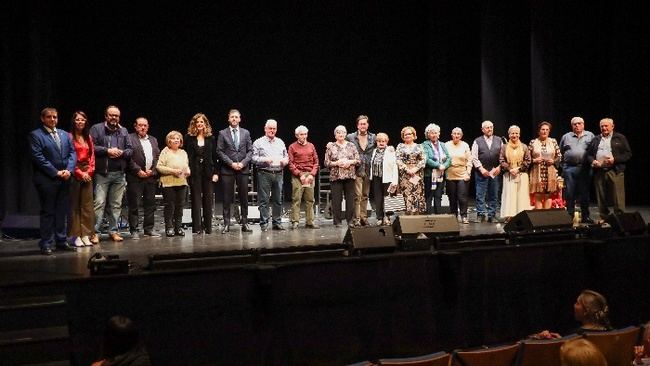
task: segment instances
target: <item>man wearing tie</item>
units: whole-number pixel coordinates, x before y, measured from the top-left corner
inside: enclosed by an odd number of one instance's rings
[[[239,126],[241,119],[240,111],[233,109],[228,112],[229,127],[220,131],[217,140],[217,155],[220,162],[220,171],[223,187],[223,213],[224,225],[222,229],[222,234],[230,231],[230,221],[231,215],[230,211],[234,198],[234,185],[237,185],[238,194],[241,210],[241,228],[242,232],[252,232],[247,223],[248,208],[247,203],[248,196],[249,166],[252,156],[252,142],[249,131]]]
[[[40,214],[40,239],[39,244],[42,254],[51,255],[54,248],[70,248],[67,243],[66,224],[70,200],[69,196],[70,178],[76,163],[76,153],[68,133],[56,128],[58,121],[58,111],[54,108],[46,108],[41,111],[41,118],[42,126],[32,131],[29,136],[29,142],[34,170],[33,179],[38,194],[41,207]]]

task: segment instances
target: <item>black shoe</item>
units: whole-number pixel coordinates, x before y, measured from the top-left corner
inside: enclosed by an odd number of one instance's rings
[[[204,232],[206,234],[212,234],[212,227],[205,227]]]
[[[167,237],[171,237],[175,236],[175,233],[173,229],[166,229],[166,231],[165,232]]]
[[[488,217],[487,220],[488,223],[492,223],[497,222],[495,218],[493,217]]]
[[[285,227],[280,224],[275,224],[277,225],[273,225],[272,229],[278,231],[282,231],[286,230]]]
[[[203,234],[203,231],[201,230],[197,231],[192,231],[192,234],[195,235],[199,235]]]
[[[40,252],[44,255],[48,255],[48,256],[53,254],[53,252],[51,248],[41,248]]]
[[[143,236],[146,237],[160,237],[160,235],[152,231],[144,231],[144,232]]]
[[[185,236],[185,233],[183,229],[176,229],[175,231],[175,235],[180,236]]]
[[[222,234],[224,234],[230,231],[229,226],[230,225],[224,225],[221,231]]]
[[[252,232],[252,228],[251,230],[249,226],[247,226],[249,225],[245,223],[241,225],[241,231],[244,232]]]
[[[68,244],[69,243],[66,242],[62,243],[57,243],[56,246],[56,250],[69,251],[76,252],[77,250],[77,248]]]
[[[131,232],[131,239],[134,240],[139,240],[140,238],[139,234],[137,233],[139,232]]]
[[[266,225],[261,225],[260,227],[262,232],[264,232],[268,231],[268,226]]]

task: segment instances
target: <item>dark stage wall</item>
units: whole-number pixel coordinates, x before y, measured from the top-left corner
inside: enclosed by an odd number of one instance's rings
[[[0,182],[0,218],[7,213],[37,211],[26,145],[26,133],[39,125],[38,113],[45,105],[59,108],[61,126],[67,129],[72,111],[84,109],[94,123],[102,120],[104,108],[111,103],[121,107],[123,124],[130,128],[135,117],[145,114],[152,122],[152,134],[161,139],[171,129],[185,130],[192,115],[200,111],[206,113],[214,126],[224,127],[228,108],[241,109],[244,124],[257,137],[263,134],[263,123],[268,117],[279,120],[280,136],[290,143],[295,126],[305,123],[322,154],[336,124],[344,124],[352,131],[357,114],[370,114],[372,131],[386,131],[397,144],[401,126],[415,125],[421,142],[427,122],[438,122],[446,140],[452,128],[461,125],[469,142],[480,133],[480,121],[493,119],[497,134],[504,134],[511,123],[520,124],[524,141],[532,138],[533,126],[543,119],[555,123],[554,137],[568,131],[571,116],[584,115],[589,129],[596,130],[599,118],[613,116],[617,129],[627,134],[636,153],[632,165],[647,166],[649,158],[640,153],[648,131],[648,26],[643,12],[631,5],[602,1],[581,2],[515,1],[369,1],[177,2],[170,5],[152,1],[73,1],[58,2],[30,0],[23,2],[12,1],[2,5],[2,51],[0,55],[0,117],[6,138],[0,148],[3,157]],[[630,189],[641,189],[643,173],[631,168],[628,180]],[[648,195],[630,195],[631,202],[649,204]]]

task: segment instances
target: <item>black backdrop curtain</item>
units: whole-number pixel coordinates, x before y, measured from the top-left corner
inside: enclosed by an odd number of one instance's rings
[[[200,111],[207,114],[215,128],[224,128],[228,108],[240,108],[244,125],[257,137],[263,134],[263,122],[270,117],[279,120],[279,136],[290,143],[296,126],[305,123],[321,154],[336,125],[343,124],[353,131],[357,114],[369,114],[373,132],[385,131],[397,145],[401,126],[414,125],[422,142],[425,126],[432,121],[442,126],[442,140],[447,140],[452,127],[462,126],[467,142],[480,134],[480,121],[490,118],[495,124],[496,133],[505,135],[509,124],[521,125],[523,141],[529,141],[539,120],[553,121],[552,135],[558,138],[569,129],[569,119],[582,114],[590,131],[598,132],[598,119],[609,116],[615,119],[616,129],[628,136],[635,154],[632,166],[647,166],[649,162],[641,147],[648,133],[648,26],[642,11],[633,5],[601,1],[582,2],[536,1],[301,1],[203,3],[190,1],[167,4],[150,1],[32,1],[2,4],[1,111],[3,131],[0,214],[38,212],[38,203],[32,188],[26,134],[39,125],[38,113],[44,106],[58,107],[61,127],[68,130],[73,110],[86,110],[92,122],[101,122],[105,106],[116,103],[122,110],[122,123],[130,130],[137,115],[149,117],[152,134],[161,139],[171,129],[185,131],[192,115]],[[628,169],[628,192],[641,190],[645,174],[636,169]],[[628,194],[630,203],[647,204],[650,196]]]

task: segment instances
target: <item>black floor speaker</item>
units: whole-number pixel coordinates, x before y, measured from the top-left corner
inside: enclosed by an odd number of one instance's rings
[[[349,227],[343,239],[343,244],[352,246],[352,248],[356,250],[381,249],[390,250],[395,249],[397,243],[392,226],[364,226],[360,227]]]
[[[25,239],[26,238],[40,238],[40,219],[38,215],[30,215],[8,214],[4,219],[1,226],[2,234],[8,237]]]
[[[550,229],[568,229],[573,227],[573,221],[571,217],[564,208],[559,208],[557,209],[547,209],[525,210],[512,217],[511,219],[504,227],[504,232],[541,230]]]
[[[457,219],[455,215],[447,214],[442,214],[438,215],[401,215],[396,218],[393,224],[394,229],[397,234],[403,237],[412,237],[421,234],[425,234],[426,236],[445,235],[459,235],[460,231],[460,227]]]
[[[641,235],[645,233],[646,229],[646,224],[640,213],[637,211],[635,212],[626,212],[612,213],[607,217],[606,221],[612,228],[615,232],[621,235]]]

